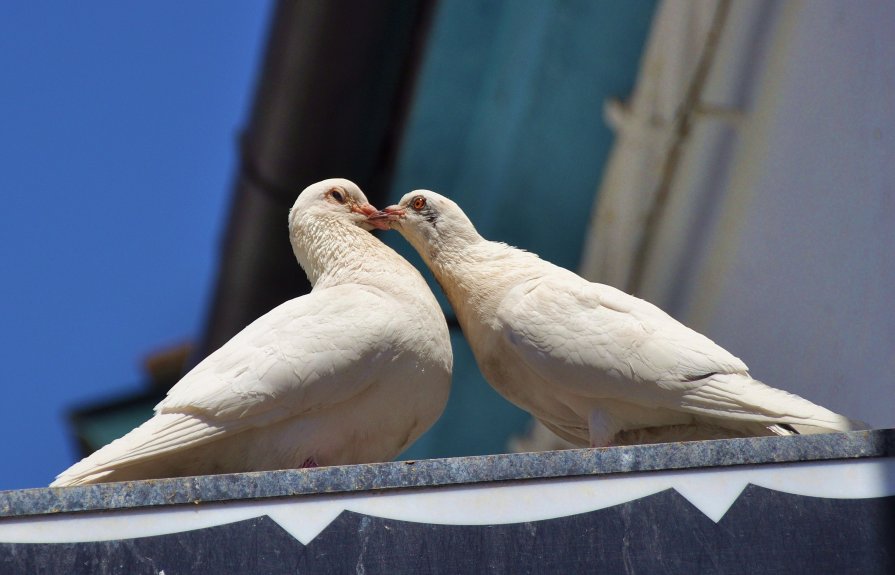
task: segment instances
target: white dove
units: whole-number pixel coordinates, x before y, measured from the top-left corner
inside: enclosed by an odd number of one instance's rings
[[[665,430],[658,435],[667,440],[678,432],[685,438],[830,432],[851,429],[858,424],[797,396],[765,385],[749,376],[746,365],[706,337],[684,326],[654,305],[609,286],[592,283],[529,252],[483,238],[456,203],[436,193],[420,189],[404,196],[397,206],[391,206],[370,217],[372,222],[389,222],[420,254],[446,293],[485,379],[505,398],[531,413],[558,436],[577,445],[605,446],[650,437],[647,428]]]
[[[51,486],[164,477],[372,462],[392,459],[428,429],[442,413],[449,394],[452,358],[448,329],[441,308],[416,268],[368,232],[374,226],[366,218],[375,211],[359,188],[347,179],[328,179],[304,189],[289,213],[289,231],[294,253],[314,287],[311,293],[284,303],[253,322],[184,376],[156,407],[152,419],[61,473]]]

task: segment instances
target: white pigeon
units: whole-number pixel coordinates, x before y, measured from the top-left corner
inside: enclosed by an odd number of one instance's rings
[[[372,462],[393,459],[434,423],[444,409],[449,393],[453,354],[443,313],[423,278],[407,261],[368,232],[374,226],[366,218],[375,211],[356,184],[344,179],[328,179],[304,189],[289,213],[289,233],[295,255],[314,287],[311,293],[286,302],[253,322],[184,376],[157,406],[153,418],[60,474],[52,487],[110,481]]]
[[[436,193],[420,189],[404,196],[397,206],[391,206],[372,216],[370,221],[390,223],[420,254],[446,293],[485,379],[504,397],[533,415],[558,436],[576,445],[604,446],[629,442],[654,435],[668,440],[680,432],[682,438],[809,433],[850,430],[858,424],[797,396],[765,385],[749,376],[746,365],[706,337],[681,324],[654,305],[609,286],[592,283],[529,252],[483,238],[456,203]],[[661,430],[657,435],[642,431]]]

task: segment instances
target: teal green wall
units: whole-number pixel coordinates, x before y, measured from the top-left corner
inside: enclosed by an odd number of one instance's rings
[[[630,95],[655,6],[654,0],[502,1],[442,0],[437,11],[400,154],[390,199],[394,202],[411,189],[428,188],[451,197],[461,205],[485,237],[522,247],[564,267],[577,268],[592,205],[613,137],[603,118],[604,102],[610,98],[625,99]],[[451,401],[441,421],[404,455],[411,458],[502,452],[510,435],[523,432],[529,417],[499,397],[483,380],[459,331],[453,335],[455,364]],[[396,233],[381,236],[421,268],[423,264]],[[442,296],[433,281],[433,291]]]

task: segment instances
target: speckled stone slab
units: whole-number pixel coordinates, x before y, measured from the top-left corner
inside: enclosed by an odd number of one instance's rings
[[[283,497],[478,484],[492,482],[528,480],[753,465],[892,457],[895,453],[895,429],[817,435],[750,438],[622,447],[452,458],[219,475],[113,483],[86,486],[0,491],[0,517],[18,517],[117,509],[129,509],[238,500],[256,500]]]

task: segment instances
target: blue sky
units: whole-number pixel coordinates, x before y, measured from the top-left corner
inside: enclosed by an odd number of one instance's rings
[[[142,389],[142,358],[159,348],[195,337],[202,324],[217,262],[217,250],[227,209],[239,130],[244,123],[253,92],[256,67],[262,55],[271,8],[270,2],[160,1],[128,4],[104,0],[87,4],[37,1],[0,3],[0,187],[4,201],[0,243],[3,272],[0,284],[0,358],[3,368],[3,400],[0,404],[0,489],[44,486],[76,457],[65,415],[69,408]]]

